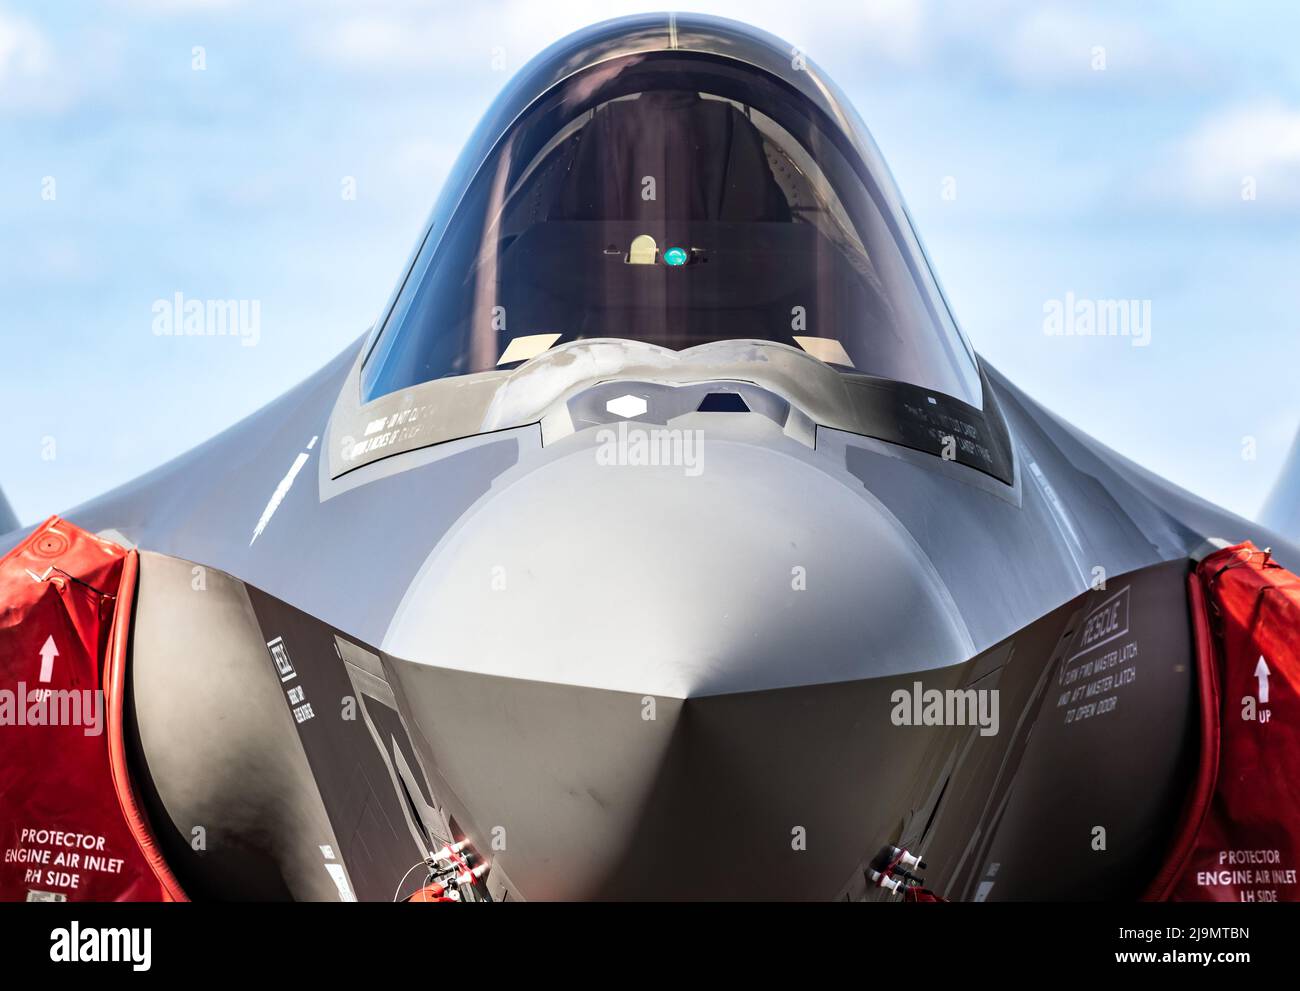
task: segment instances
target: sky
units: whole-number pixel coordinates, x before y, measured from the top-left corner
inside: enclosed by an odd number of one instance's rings
[[[606,17],[660,8],[661,4],[491,0],[455,3],[214,0],[113,0],[53,3],[0,1],[0,485],[24,524],[66,510],[175,456],[246,416],[316,370],[366,330],[388,297],[462,141],[510,75],[554,39]],[[1214,502],[1252,518],[1269,492],[1300,423],[1300,136],[1300,5],[1287,2],[1054,3],[1048,0],[745,1],[679,6],[744,20],[784,38],[837,81],[860,111],[894,173],[959,322],[982,356],[1045,405],[1127,456]],[[261,318],[255,347],[229,337],[168,337],[155,334],[156,301],[183,298],[256,300]],[[1130,299],[1150,308],[1148,344],[1123,336],[1063,336],[1045,332],[1052,303]]]

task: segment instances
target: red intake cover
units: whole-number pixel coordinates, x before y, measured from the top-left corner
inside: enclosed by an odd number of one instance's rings
[[[1152,900],[1268,902],[1300,900],[1300,782],[1295,769],[1300,766],[1300,580],[1249,542],[1217,552],[1201,561],[1189,584],[1196,638],[1202,715],[1202,748],[1198,780],[1167,863],[1146,895]]]
[[[0,900],[134,901],[163,899],[164,891],[138,844],[120,803],[110,760],[110,705],[104,690],[110,635],[129,552],[52,516],[0,561],[0,791]],[[121,621],[123,639],[129,614],[129,594]],[[134,552],[128,582],[134,587]]]

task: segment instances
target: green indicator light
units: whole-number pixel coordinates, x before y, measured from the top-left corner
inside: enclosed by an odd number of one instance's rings
[[[663,256],[665,264],[676,267],[686,264],[689,256],[685,248],[678,247],[669,247],[664,251]]]

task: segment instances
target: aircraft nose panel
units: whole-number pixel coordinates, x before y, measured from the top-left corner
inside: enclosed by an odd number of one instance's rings
[[[929,736],[900,730],[890,720],[890,694],[906,677],[679,700],[451,671],[389,659],[449,792],[472,814],[478,846],[505,876],[511,895],[530,899],[831,898],[898,828],[898,796],[905,793]]]
[[[523,679],[678,699],[859,679],[934,669],[963,661],[975,652],[962,618],[926,556],[898,521],[868,495],[785,450],[713,437],[687,442],[674,464],[644,464],[611,427],[608,450],[598,440],[537,467],[486,499],[433,551],[408,590],[383,643],[385,653],[416,663]]]

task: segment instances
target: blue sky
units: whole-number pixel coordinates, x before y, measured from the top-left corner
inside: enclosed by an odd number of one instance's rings
[[[0,422],[0,485],[25,523],[69,508],[178,454],[251,412],[319,367],[367,328],[387,295],[463,139],[511,72],[560,35],[611,15],[658,8],[660,4],[485,1],[471,3],[142,0],[47,4],[0,0]],[[1300,421],[1300,58],[1300,7],[1292,3],[1056,3],[1026,0],[830,3],[754,0],[683,6],[750,21],[797,45],[834,77],[857,105],[895,173],[958,317],[978,351],[1039,399],[1116,449],[1203,496],[1251,517],[1268,493]],[[256,348],[225,338],[163,338],[152,333],[153,303],[181,291],[186,297],[260,300],[262,333]],[[1151,300],[1151,345],[1140,349],[1125,338],[1062,338],[1043,333],[1044,304],[1071,292],[1083,298]],[[356,199],[342,197],[345,176],[356,179]]]

